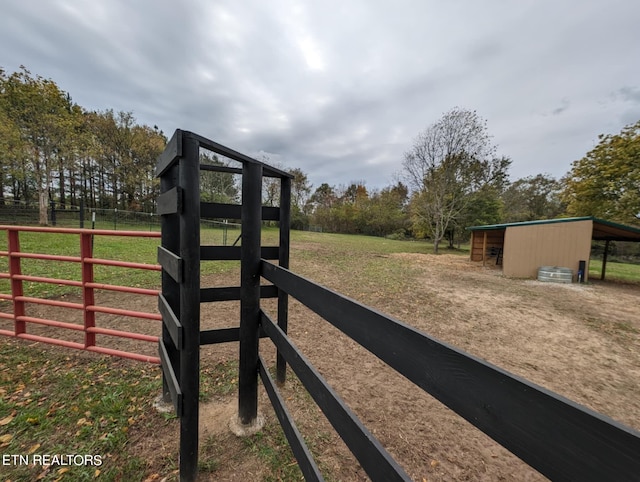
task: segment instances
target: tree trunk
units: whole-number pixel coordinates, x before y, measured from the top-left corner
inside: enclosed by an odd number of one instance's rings
[[[4,172],[0,173],[0,205],[5,205],[4,189],[5,187],[5,179]]]
[[[62,209],[64,209],[66,204],[65,190],[66,186],[66,182],[64,168],[64,161],[62,156],[59,159],[59,202]]]
[[[39,224],[43,226],[48,225],[48,201],[47,190],[40,187],[39,190]]]

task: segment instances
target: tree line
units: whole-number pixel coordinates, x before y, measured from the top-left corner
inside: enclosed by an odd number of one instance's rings
[[[419,134],[404,155],[400,181],[381,190],[368,193],[364,182],[354,183],[345,188],[322,184],[311,194],[303,211],[305,221],[336,232],[402,236],[431,239],[436,253],[444,240],[451,247],[469,238],[465,227],[491,224],[529,221],[574,216],[595,216],[623,224],[640,225],[640,121],[627,126],[618,134],[601,135],[597,146],[581,159],[573,162],[570,171],[559,180],[546,173],[521,178],[511,182],[509,178],[510,158],[497,155],[485,121],[474,111],[455,107]]]
[[[153,174],[156,158],[164,148],[166,137],[158,128],[138,124],[131,112],[90,111],[74,102],[69,94],[60,89],[54,81],[33,75],[24,67],[10,75],[0,68],[0,204],[4,205],[7,201],[38,204],[41,224],[47,224],[47,211],[50,201],[56,201],[61,207],[78,206],[81,201],[89,208],[118,208],[128,210],[152,210],[158,193],[158,183]]]
[[[451,246],[467,239],[467,226],[546,219],[565,216],[596,216],[626,224],[639,224],[640,202],[640,121],[626,127],[618,134],[601,135],[597,146],[581,159],[573,162],[571,169],[561,180],[544,173],[510,181],[511,158],[497,155],[485,120],[474,111],[455,107],[418,134],[404,154],[397,181],[381,189],[369,189],[363,179],[338,186],[323,183],[314,188],[301,168],[292,169],[292,228],[298,229],[316,228],[331,232],[431,239],[436,252],[443,241]],[[10,202],[39,203],[40,224],[47,224],[47,207],[52,200],[63,208],[84,203],[85,207],[154,212],[159,183],[153,173],[156,160],[168,140],[159,128],[138,124],[131,112],[91,111],[79,105],[52,80],[33,75],[23,67],[10,75],[0,68],[0,206]],[[201,177],[201,197],[205,202],[240,202],[239,177],[228,173],[202,172]],[[267,178],[263,186],[263,204],[276,205],[279,200],[279,184]],[[202,154],[202,163],[226,164],[218,156]]]

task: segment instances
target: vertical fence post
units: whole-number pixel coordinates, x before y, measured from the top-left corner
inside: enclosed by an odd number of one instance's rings
[[[13,300],[14,326],[14,333],[18,335],[26,332],[26,323],[18,318],[25,315],[25,302],[16,300],[16,297],[23,296],[23,284],[22,280],[14,278],[18,275],[21,275],[21,260],[18,254],[20,253],[19,230],[7,230],[8,238],[8,248],[9,270],[11,281],[11,293]]]
[[[79,225],[81,229],[84,228],[84,222],[85,210],[84,201],[85,200],[81,199],[79,205]]]
[[[56,221],[56,216],[55,203],[56,202],[52,201],[50,203],[50,218],[52,226],[56,226],[57,222]]]
[[[241,312],[239,342],[240,355],[239,364],[239,390],[238,413],[240,425],[249,426],[253,425],[257,418],[258,372],[259,315],[260,305],[260,277],[259,273],[260,265],[261,224],[262,210],[261,206],[262,186],[262,165],[255,163],[245,163],[243,167],[242,184],[242,195],[241,218],[242,222],[241,243]]]
[[[114,208],[114,219],[113,217],[114,230],[117,230],[117,208],[118,207]]]
[[[281,178],[280,201],[279,240],[279,265],[284,268],[289,268],[290,228],[291,222],[291,179],[287,177]],[[278,288],[278,325],[286,334],[288,327],[288,294]],[[283,385],[286,380],[286,362],[278,349],[276,365],[276,380],[279,385]]]
[[[226,219],[224,220],[223,221],[223,228],[222,226],[223,232],[223,246],[225,246],[227,245],[228,225],[228,220]]]
[[[92,235],[84,233],[80,234],[81,248],[82,275],[83,307],[83,315],[85,339],[85,349],[96,345],[96,335],[87,330],[95,327],[95,312],[88,309],[88,307],[95,305],[95,293],[93,288],[86,284],[93,283],[94,279],[93,263],[87,262],[88,259],[93,257],[93,245]]]
[[[180,255],[183,268],[180,289],[180,320],[183,326],[183,346],[180,352],[180,385],[183,395],[183,411],[181,419],[180,466],[181,481],[194,481],[197,475],[198,444],[199,403],[200,349],[200,232],[199,141],[189,136],[183,136],[183,156],[179,163],[179,183],[183,196],[182,212],[179,217]]]
[[[180,244],[178,213],[173,213],[160,216],[161,233],[161,246],[169,251],[173,253],[179,254]],[[162,293],[171,309],[176,315],[180,315],[180,304],[179,285],[171,276],[164,268],[161,275]],[[165,323],[162,323],[162,340],[167,350],[168,357],[177,375],[180,373],[180,359],[178,351],[175,347]],[[178,186],[178,165],[175,164],[160,176],[160,192],[164,193]],[[162,394],[164,402],[171,403],[171,395],[164,372],[163,373],[163,383]]]

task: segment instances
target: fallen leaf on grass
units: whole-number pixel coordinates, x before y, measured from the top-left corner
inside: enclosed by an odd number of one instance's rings
[[[8,442],[10,442],[13,437],[14,436],[10,434],[0,435],[0,444],[8,444]]]
[[[3,426],[8,424],[15,418],[16,412],[13,412],[12,414],[8,416],[1,420],[0,421],[0,426]]]
[[[46,467],[44,471],[37,476],[36,480],[41,480],[45,478],[48,474],[50,470],[50,467]]]
[[[33,454],[41,445],[42,444],[36,443],[28,450],[28,454]]]

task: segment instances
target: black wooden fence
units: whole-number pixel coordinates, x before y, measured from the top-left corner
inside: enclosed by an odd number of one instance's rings
[[[640,480],[640,433],[523,379],[428,336],[402,323],[262,259],[261,275],[280,289],[288,293],[406,377],[550,479],[571,481]],[[409,480],[404,472],[359,422],[279,328],[262,312],[262,327],[285,357],[311,395],[352,451],[372,480]],[[322,480],[309,454],[299,449],[295,454],[308,480]],[[300,447],[302,440],[290,429],[286,436],[296,438],[291,447]],[[260,372],[269,392],[273,390],[262,366]],[[274,405],[279,404],[270,392]]]
[[[166,383],[164,392],[171,395],[181,422],[181,481],[195,480],[197,469],[199,345],[229,341],[240,341],[238,418],[241,424],[249,426],[257,419],[257,378],[261,379],[306,480],[324,480],[259,353],[259,337],[268,336],[278,349],[277,378],[282,384],[287,362],[371,479],[375,481],[409,480],[408,476],[287,337],[287,295],[291,295],[424,390],[550,479],[572,481],[640,481],[640,433],[431,337],[411,327],[288,271],[290,176],[192,133],[177,131],[157,164],[162,183],[158,212],[163,215],[162,242],[158,257],[163,269],[163,287],[160,304],[164,325],[160,349]],[[242,207],[200,203],[191,193],[197,193],[198,147],[204,147],[242,162],[244,168],[232,172],[243,174]],[[242,248],[199,247],[198,218],[205,209],[221,217],[235,217],[240,211],[242,224]],[[241,259],[241,288],[199,288],[199,264],[201,259]],[[199,332],[199,302],[230,300],[241,300],[240,328]],[[281,208],[264,208],[260,202],[262,175],[282,178]],[[280,246],[260,247],[260,223],[265,219],[280,221]],[[260,307],[260,298],[279,297],[277,324]],[[266,260],[279,258],[278,266]],[[272,284],[261,286],[261,278]]]
[[[158,261],[162,268],[162,287],[159,303],[163,324],[159,350],[163,372],[163,394],[166,400],[172,400],[180,421],[180,476],[183,481],[194,481],[197,474],[199,381],[200,345],[240,341],[238,417],[242,425],[251,426],[257,418],[258,388],[258,366],[259,314],[261,298],[278,298],[278,322],[282,330],[287,330],[288,296],[273,286],[260,286],[259,268],[261,258],[276,259],[280,266],[288,267],[289,255],[290,194],[292,176],[193,133],[177,130],[157,162],[156,172],[160,179],[160,195],[158,199],[158,213],[161,217],[162,244],[158,250]],[[213,171],[242,175],[242,205],[200,202],[199,171]],[[240,246],[200,245],[200,219],[204,218],[242,219]],[[200,288],[200,262],[213,260],[241,260],[241,286]],[[200,331],[200,303],[240,300],[240,326]],[[280,179],[280,207],[261,207],[262,180],[265,176]],[[261,246],[261,226],[263,220],[280,222],[279,246]],[[241,164],[241,168],[229,166],[200,164],[200,149],[207,150]],[[282,355],[278,354],[278,379],[284,384],[286,370]]]

